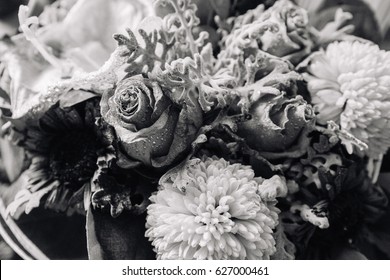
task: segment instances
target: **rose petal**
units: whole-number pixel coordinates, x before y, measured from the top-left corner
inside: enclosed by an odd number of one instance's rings
[[[176,127],[174,131],[174,136],[173,141],[170,147],[169,151],[166,156],[161,157],[152,159],[152,165],[156,167],[166,166],[172,163],[184,152],[188,149],[196,138],[197,137],[199,128],[202,126],[203,121],[202,114],[202,110],[199,104],[194,96],[189,97],[188,104],[184,107],[180,113],[178,121]]]
[[[152,166],[151,158],[166,155],[172,143],[174,132],[179,115],[179,110],[173,106],[169,106],[155,123],[150,127],[142,129],[135,133],[131,133],[126,129],[122,127],[116,127],[116,131],[124,149],[129,156],[139,160],[147,166]]]
[[[270,98],[266,97],[261,98],[258,102],[254,103],[249,111],[252,117],[249,121],[245,121],[239,126],[238,133],[240,136],[245,138],[249,146],[261,152],[263,151],[270,152],[283,151],[292,146],[313,117],[313,113],[311,109],[301,97],[297,97],[292,99],[289,99],[281,95]]]

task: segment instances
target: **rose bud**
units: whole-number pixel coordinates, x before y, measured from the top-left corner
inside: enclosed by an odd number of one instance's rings
[[[310,33],[310,27],[307,12],[302,8],[287,0],[282,0],[277,2],[266,11],[262,5],[252,10],[248,10],[244,15],[238,17],[234,20],[232,30],[227,33],[221,45],[221,52],[218,59],[239,58],[240,54],[244,54],[244,59],[249,55],[256,55],[257,52],[263,51],[278,57],[282,57],[295,64],[299,63],[303,57],[310,53],[313,42]]]
[[[249,110],[249,118],[238,125],[238,135],[246,139],[247,144],[252,148],[260,152],[282,152],[287,151],[294,147],[306,130],[313,122],[314,113],[311,106],[307,104],[305,100],[300,95],[290,99],[281,94],[277,95],[268,94],[261,97],[252,104]]]

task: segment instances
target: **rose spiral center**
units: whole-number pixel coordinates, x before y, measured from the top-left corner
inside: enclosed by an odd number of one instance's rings
[[[121,92],[120,91],[119,100],[119,104],[121,112],[126,115],[130,115],[134,114],[138,107],[138,96],[142,93],[141,89],[132,85],[128,89]]]

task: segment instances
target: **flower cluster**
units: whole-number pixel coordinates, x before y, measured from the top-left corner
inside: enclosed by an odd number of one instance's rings
[[[88,257],[94,259],[271,259],[340,258],[350,251],[361,257],[389,257],[388,234],[382,224],[389,214],[388,193],[379,180],[382,159],[390,146],[390,54],[372,43],[346,33],[353,29],[346,23],[352,16],[340,10],[320,31],[312,25],[307,11],[292,1],[234,1],[226,6],[219,1],[156,0],[153,6],[138,0],[59,0],[47,6],[38,17],[26,6],[21,6],[18,15],[20,24],[19,33],[0,40],[0,178],[1,214],[19,243],[11,246],[24,257],[44,258],[57,255],[39,251],[21,231],[16,222],[49,212],[48,224],[66,215],[86,222]]]

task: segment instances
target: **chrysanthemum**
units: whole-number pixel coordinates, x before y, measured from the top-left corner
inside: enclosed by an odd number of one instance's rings
[[[276,175],[270,179],[266,180],[260,177],[255,177],[252,167],[239,164],[231,164],[223,159],[203,158],[189,160],[183,168],[168,178],[160,181],[161,189],[149,199],[153,202],[148,208],[147,227],[146,236],[151,240],[159,259],[268,259],[276,250],[273,231],[278,223],[278,215],[279,211],[275,206],[277,196],[285,195],[287,190],[284,180]]]
[[[42,204],[46,207],[57,211],[76,210],[83,210],[83,196],[84,188],[89,184],[98,167],[97,162],[99,157],[103,157],[108,150],[105,143],[101,139],[95,125],[96,119],[99,115],[98,101],[93,99],[67,108],[62,108],[57,105],[44,114],[37,124],[29,127],[25,133],[25,139],[20,143],[31,157],[31,163],[27,171],[28,185],[16,194],[14,202],[9,205],[8,210],[12,215],[19,209],[24,209],[27,213]]]
[[[378,46],[357,41],[353,42],[332,42],[325,51],[320,51],[312,55],[308,69],[308,73],[303,74],[308,83],[308,87],[312,97],[312,101],[318,112],[318,121],[324,124],[328,121],[332,120],[338,123],[342,128],[370,146],[367,153],[371,158],[377,158],[387,150],[390,146],[390,52],[380,50]]]

